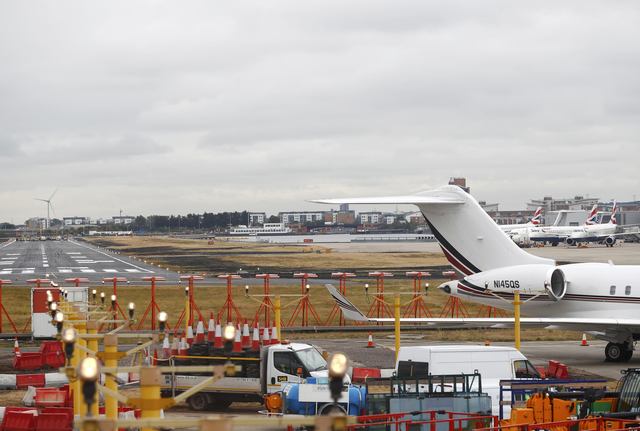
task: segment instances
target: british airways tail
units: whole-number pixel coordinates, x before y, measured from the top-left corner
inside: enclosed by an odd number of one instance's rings
[[[616,201],[613,201],[613,206],[609,223],[610,224],[616,225],[617,223],[617,217],[616,219],[617,212],[618,210]]]
[[[585,225],[592,225],[597,224],[597,204],[594,204],[590,213],[589,216],[585,222]]]
[[[541,224],[542,212],[542,207],[538,207],[535,212],[533,217],[532,218],[529,223],[535,226],[537,226]]]
[[[496,224],[473,197],[458,187],[449,185],[432,190],[405,196],[340,199],[325,199],[312,201],[317,203],[340,204],[344,203],[359,204],[414,204],[420,209],[450,264],[458,271],[465,275],[512,265],[537,264],[555,265],[554,260],[537,257],[526,252],[517,246]]]

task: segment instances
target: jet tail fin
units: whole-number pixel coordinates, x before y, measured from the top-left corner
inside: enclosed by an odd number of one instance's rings
[[[357,204],[414,204],[420,209],[434,235],[438,241],[447,259],[455,269],[466,275],[505,266],[531,264],[555,264],[553,260],[534,256],[520,249],[500,228],[472,196],[456,186],[450,185],[412,195],[371,198],[329,199],[317,200],[313,202],[336,204],[348,203]]]
[[[341,309],[345,317],[350,320],[359,321],[369,321],[370,319],[365,316],[361,311],[346,298],[331,284],[325,284],[325,286],[337,304]]]

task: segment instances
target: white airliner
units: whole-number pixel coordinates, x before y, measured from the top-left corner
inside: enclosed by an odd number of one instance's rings
[[[471,196],[456,186],[445,186],[437,189],[407,196],[318,200],[313,202],[336,204],[346,203],[361,204],[414,204],[418,206],[451,265],[465,276],[461,279],[444,283],[440,287],[444,292],[465,299],[512,311],[513,291],[518,289],[524,302],[521,307],[523,325],[588,332],[601,339],[608,341],[605,351],[607,361],[627,361],[632,357],[635,340],[640,339],[640,318],[638,312],[640,301],[640,265],[615,265],[611,263],[584,263],[559,265],[553,260],[532,255],[518,247],[498,226]],[[507,327],[513,325],[513,318],[402,318],[403,322],[421,322],[433,325],[467,325],[481,327]],[[334,288],[330,287],[330,292],[347,317],[354,320],[389,321],[394,319],[366,317]]]
[[[607,223],[599,224],[595,224],[584,226],[580,229],[572,233],[565,241],[569,245],[575,245],[582,242],[596,242],[605,244],[608,247],[613,247],[618,237],[629,235],[621,230],[623,229],[617,225],[617,220],[616,216],[617,212],[617,205],[614,200],[610,219]]]
[[[530,228],[541,225],[542,213],[542,207],[538,207],[535,212],[531,220],[526,223],[516,224],[506,224],[498,225],[503,232],[508,232],[512,231],[516,229],[525,229]]]
[[[536,226],[538,227],[528,226],[510,230],[508,233],[514,242],[520,245],[525,245],[532,242],[548,242],[555,246],[562,242],[565,242],[568,237],[584,228],[586,226],[595,225],[597,222],[597,204],[594,204],[583,226]]]

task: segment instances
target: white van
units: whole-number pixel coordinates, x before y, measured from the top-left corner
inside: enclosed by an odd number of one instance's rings
[[[492,400],[492,413],[496,415],[499,413],[499,381],[504,380],[541,378],[540,374],[522,353],[516,349],[511,347],[466,345],[435,345],[431,346],[419,346],[401,347],[395,367],[396,376],[400,378],[407,378],[430,374],[435,375],[470,373],[478,372],[481,376],[482,390],[490,395]],[[505,405],[504,416],[509,417],[510,408]],[[508,392],[505,396],[511,396]]]

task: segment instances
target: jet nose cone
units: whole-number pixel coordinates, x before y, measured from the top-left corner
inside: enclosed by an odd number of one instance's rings
[[[450,295],[455,293],[456,289],[457,281],[451,281],[444,283],[437,287],[445,293]]]

